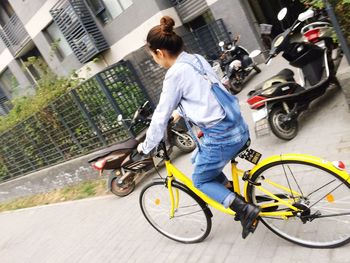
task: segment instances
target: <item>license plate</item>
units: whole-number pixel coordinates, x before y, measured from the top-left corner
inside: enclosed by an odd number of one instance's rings
[[[271,134],[270,133],[270,128],[268,122],[269,121],[265,118],[260,120],[255,123],[255,131],[256,137],[260,137]]]
[[[267,117],[268,114],[267,109],[266,107],[265,107],[261,109],[252,113],[254,122],[257,122]]]

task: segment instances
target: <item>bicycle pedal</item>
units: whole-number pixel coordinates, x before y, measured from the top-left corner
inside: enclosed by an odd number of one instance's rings
[[[254,233],[259,223],[259,221],[257,218],[252,225],[249,231],[252,233]]]

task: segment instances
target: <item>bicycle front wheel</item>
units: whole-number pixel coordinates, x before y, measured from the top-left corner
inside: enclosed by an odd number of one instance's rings
[[[293,160],[282,160],[273,162],[263,166],[253,174],[251,180],[256,183],[260,183],[261,186],[250,184],[247,189],[247,193],[249,200],[258,205],[262,206],[262,212],[279,212],[287,211],[292,212],[291,216],[284,217],[275,216],[271,213],[261,219],[262,223],[274,233],[287,240],[305,247],[320,248],[332,248],[341,246],[350,242],[350,185],[334,172],[320,165],[303,161]],[[299,209],[299,211],[294,211],[268,195],[262,189],[262,187],[279,198]]]
[[[154,181],[143,188],[141,192],[139,200],[142,212],[149,223],[159,232],[165,236],[173,240],[184,243],[196,243],[202,241],[209,235],[211,228],[211,212],[204,202],[186,187],[179,183],[174,181],[172,185],[175,200],[178,197],[178,204],[173,218],[170,217],[171,204],[169,195],[169,191],[164,181]]]

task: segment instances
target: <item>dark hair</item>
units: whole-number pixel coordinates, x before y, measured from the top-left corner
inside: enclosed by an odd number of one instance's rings
[[[153,27],[149,32],[147,36],[147,44],[150,50],[156,53],[156,49],[162,49],[168,51],[169,54],[175,56],[179,54],[183,49],[183,41],[181,37],[176,34],[173,30],[175,23],[171,17],[167,16],[163,16],[160,21],[160,25]]]

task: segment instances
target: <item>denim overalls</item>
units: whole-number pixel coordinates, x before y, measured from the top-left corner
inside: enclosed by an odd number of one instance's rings
[[[204,135],[199,150],[195,152],[192,161],[195,166],[194,172],[192,178],[195,187],[199,189],[213,199],[223,204],[225,200],[232,192],[224,186],[228,180],[222,171],[226,164],[237,155],[249,139],[249,132],[248,127],[241,115],[237,98],[221,89],[220,85],[216,83],[212,84],[212,91],[225,112],[225,118],[210,128],[200,127]],[[183,62],[189,64],[205,78],[205,74],[203,66],[197,56],[198,61],[201,66],[200,70],[191,63]],[[184,113],[185,120],[186,117]]]

